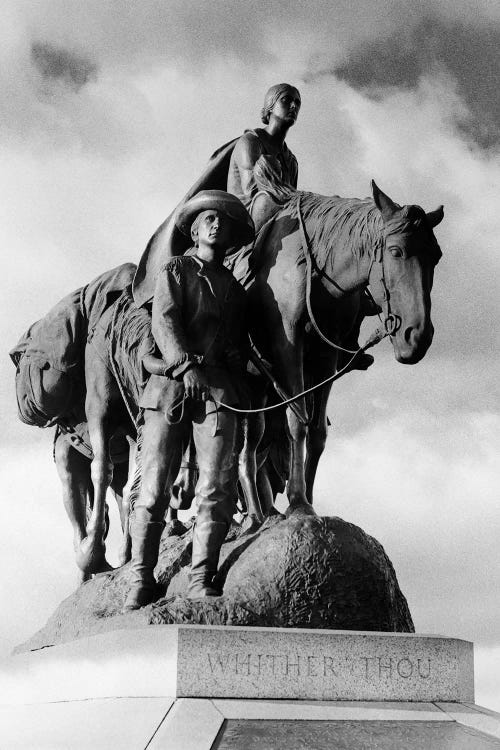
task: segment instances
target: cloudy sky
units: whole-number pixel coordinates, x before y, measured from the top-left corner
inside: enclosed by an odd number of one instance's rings
[[[477,701],[500,711],[499,486],[500,403],[499,396],[500,146],[500,4],[485,0],[394,2],[228,0],[215,2],[96,0],[3,0],[2,9],[3,42],[0,48],[0,236],[3,249],[0,384],[2,431],[0,533],[2,623],[0,627],[0,652],[4,654],[39,628],[76,583],[71,536],[51,455],[52,434],[17,421],[9,350],[24,330],[64,295],[122,261],[137,261],[150,235],[192,183],[214,149],[249,127],[257,127],[264,91],[273,83],[286,80],[301,89],[303,110],[287,141],[299,160],[299,187],[321,193],[365,197],[372,177],[396,202],[421,204],[427,211],[445,204],[445,220],[435,231],[443,251],[433,290],[434,344],[424,360],[413,368],[396,364],[387,341],[375,349],[376,363],[368,373],[351,374],[334,387],[329,408],[332,429],[317,484],[317,509],[360,525],[383,544],[396,569],[418,631],[466,638],[476,642]]]

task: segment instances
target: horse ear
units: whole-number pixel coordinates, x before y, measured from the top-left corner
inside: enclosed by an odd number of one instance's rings
[[[436,227],[442,220],[444,216],[444,207],[441,205],[434,211],[426,213],[427,220],[432,228]]]
[[[375,204],[380,211],[385,222],[392,217],[396,211],[402,207],[395,203],[384,193],[379,189],[374,180],[372,180],[371,183],[372,193]]]

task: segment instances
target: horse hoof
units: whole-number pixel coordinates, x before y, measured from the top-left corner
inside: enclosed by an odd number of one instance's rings
[[[94,538],[87,536],[81,542],[77,550],[76,557],[76,561],[77,565],[84,574],[95,574],[108,572],[114,569],[107,561],[105,555],[106,548],[103,541],[97,542]]]
[[[131,560],[131,554],[132,550],[131,537],[127,536],[123,541],[118,553],[118,566],[121,567],[126,564]]]
[[[79,586],[88,581],[91,580],[92,576],[91,574],[86,572],[79,569],[78,571],[77,578],[77,582],[78,586]]]
[[[177,519],[173,519],[173,520],[167,523],[164,531],[162,535],[168,537],[175,536],[181,536],[185,534],[190,528]]]
[[[247,515],[240,527],[241,532],[239,536],[248,535],[254,533],[261,527],[262,523],[256,516],[251,515]]]
[[[267,515],[268,518],[272,518],[277,517],[282,519],[286,517],[273,505],[269,511]]]
[[[184,486],[181,484],[174,484],[172,488],[170,500],[170,507],[176,510],[189,510],[195,497],[195,493],[194,486]]]
[[[128,563],[131,559],[131,548],[126,548],[128,549],[121,549],[118,554],[118,567],[121,567]]]
[[[303,502],[299,504],[290,505],[286,511],[285,516],[287,518],[301,516],[310,516],[317,517],[317,513],[313,509],[312,505],[306,502]]]

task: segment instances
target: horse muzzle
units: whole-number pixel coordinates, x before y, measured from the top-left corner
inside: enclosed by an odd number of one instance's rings
[[[393,344],[396,359],[399,363],[406,364],[416,364],[424,357],[432,342],[434,333],[433,325],[430,321],[423,329],[417,326],[408,326],[400,325],[395,334],[390,336]]]

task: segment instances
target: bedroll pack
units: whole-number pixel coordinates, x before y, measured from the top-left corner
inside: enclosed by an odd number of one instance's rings
[[[125,264],[101,275],[85,286],[69,294],[53,307],[43,318],[32,325],[9,354],[16,367],[16,392],[19,419],[26,424],[41,427],[47,427],[61,421],[78,422],[84,418],[85,383],[84,376],[84,359],[87,337],[103,313],[132,280],[135,270],[134,264]]]

